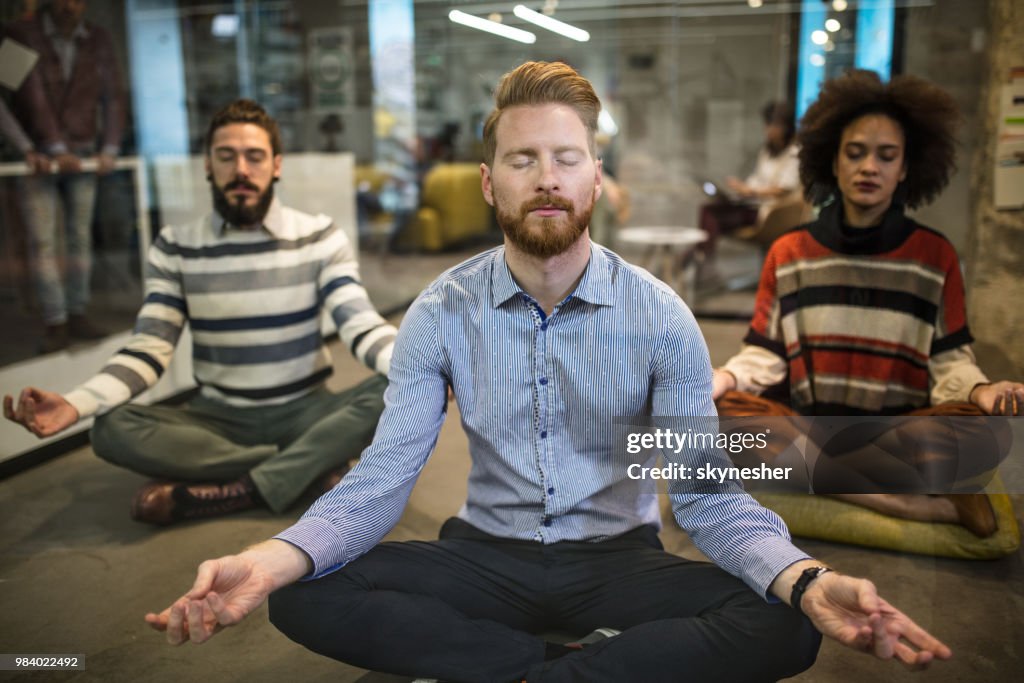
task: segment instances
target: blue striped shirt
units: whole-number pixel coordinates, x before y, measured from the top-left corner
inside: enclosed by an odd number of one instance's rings
[[[357,467],[278,538],[294,544],[312,557],[315,577],[330,572],[368,551],[397,523],[414,484],[436,442],[445,414],[447,385],[453,386],[472,457],[467,500],[459,515],[474,526],[496,536],[547,543],[604,540],[645,524],[661,526],[654,481],[630,479],[614,438],[616,418],[716,415],[710,396],[711,369],[707,349],[692,314],[675,293],[646,273],[601,247],[592,244],[589,265],[575,290],[548,315],[513,281],[501,247],[483,253],[446,272],[419,296],[403,320],[392,361],[385,409],[373,441]],[[787,528],[778,516],[757,504],[735,483],[713,486],[714,494],[674,492],[672,499],[676,519],[706,555],[763,595],[776,575],[788,565],[808,556],[790,544]]]
[[[273,200],[260,230],[231,230],[215,212],[186,225],[164,227],[148,252],[145,295],[132,336],[97,375],[64,396],[83,417],[109,410],[154,385],[169,364],[185,323],[191,326],[193,371],[203,395],[231,405],[248,406],[284,404],[321,386],[332,371],[332,362],[321,333],[321,310],[329,310],[342,340],[362,363],[386,375],[397,330],[378,315],[360,282],[355,253],[347,236],[324,215],[313,216],[285,207]]]

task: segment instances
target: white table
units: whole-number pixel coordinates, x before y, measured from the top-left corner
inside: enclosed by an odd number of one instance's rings
[[[644,267],[658,276],[682,296],[692,310],[695,305],[695,284],[698,253],[698,247],[708,239],[708,234],[703,230],[693,227],[661,226],[628,227],[616,233],[616,243],[621,247],[626,246],[647,247]],[[655,270],[659,257],[661,261],[661,269]]]

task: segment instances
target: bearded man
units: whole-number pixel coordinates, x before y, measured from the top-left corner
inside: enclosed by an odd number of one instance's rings
[[[261,505],[281,513],[320,477],[331,484],[370,441],[383,407],[383,395],[396,330],[377,314],[360,282],[354,251],[343,230],[328,217],[308,215],[282,205],[273,192],[283,169],[278,125],[255,101],[237,100],[215,114],[208,129],[205,164],[215,211],[189,224],[164,228],[149,251],[143,304],[132,337],[93,378],[64,395],[31,387],[4,399],[5,416],[41,437],[55,435],[87,417],[97,416],[90,435],[95,453],[109,462],[160,479],[142,486],[133,499],[130,512],[136,520],[158,524],[221,515]],[[170,362],[186,321],[193,334],[192,359],[200,394],[183,407],[122,405],[157,382]],[[323,386],[333,367],[320,329],[321,310],[329,310],[344,342],[361,362],[380,373],[343,393],[333,394]]]
[[[654,481],[632,479],[615,443],[613,419],[712,415],[710,358],[692,314],[668,287],[588,239],[588,218],[602,186],[601,162],[594,155],[594,139],[600,103],[589,82],[563,63],[527,62],[505,76],[496,90],[496,106],[485,125],[482,189],[505,234],[504,244],[449,270],[423,292],[403,320],[392,359],[387,405],[374,441],[353,470],[288,530],[239,554],[202,563],[192,588],[163,612],[145,617],[174,644],[205,641],[224,626],[236,623],[269,597],[271,622],[290,638],[323,655],[368,669],[455,682],[775,680],[794,675],[813,664],[822,631],[853,647],[920,667],[951,654],[948,648],[878,596],[871,583],[824,568],[791,544],[785,524],[730,481],[671,493],[676,520],[715,563],[692,562],[665,552],[658,540],[659,514]],[[445,523],[436,542],[378,543],[397,521],[439,434],[449,385],[458,403],[472,461],[467,499],[458,516]],[[551,632],[587,633],[593,634],[566,645],[544,637]]]

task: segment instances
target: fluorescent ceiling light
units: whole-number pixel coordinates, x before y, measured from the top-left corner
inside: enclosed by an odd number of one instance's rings
[[[561,35],[580,42],[584,42],[589,41],[590,36],[589,32],[530,9],[521,4],[515,6],[513,12],[519,18]]]
[[[468,14],[459,10],[451,10],[448,16],[450,21],[530,45],[536,41],[536,37],[533,33],[512,27]]]

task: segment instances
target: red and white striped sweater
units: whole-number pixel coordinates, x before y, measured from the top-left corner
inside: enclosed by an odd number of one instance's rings
[[[761,393],[770,384],[788,380],[790,403],[800,413],[826,415],[867,414],[896,414],[947,400],[965,400],[976,383],[988,381],[974,363],[965,309],[964,286],[955,249],[943,235],[904,216],[899,208],[891,209],[880,226],[863,230],[840,225],[840,201],[823,208],[818,220],[782,235],[772,246],[766,258],[744,351],[725,365],[737,377],[739,389]]]

